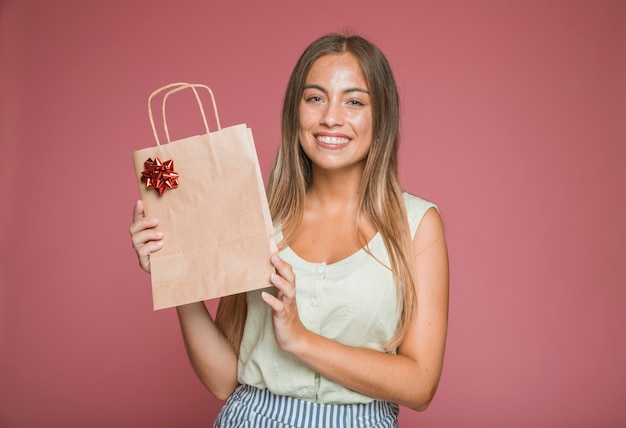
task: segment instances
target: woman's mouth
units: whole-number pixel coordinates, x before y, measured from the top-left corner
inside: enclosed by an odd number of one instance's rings
[[[332,136],[321,135],[317,135],[316,140],[323,145],[334,146],[340,146],[345,145],[350,142],[350,139],[346,137]]]

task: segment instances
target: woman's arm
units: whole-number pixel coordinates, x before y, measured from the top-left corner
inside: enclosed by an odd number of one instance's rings
[[[444,230],[441,218],[436,210],[430,208],[423,218],[413,240],[416,268],[417,309],[406,335],[398,349],[398,354],[390,354],[367,349],[347,346],[308,331],[300,322],[295,301],[294,276],[290,266],[277,257],[272,259],[279,275],[273,276],[272,281],[278,290],[277,297],[264,292],[263,299],[272,307],[276,339],[279,346],[286,351],[291,353],[320,374],[349,388],[369,396],[394,402],[418,410],[424,410],[433,398],[441,375],[447,330],[448,306],[448,258]]]
[[[217,327],[203,302],[180,306],[176,308],[187,353],[192,366],[199,379],[216,398],[223,400],[229,397],[238,385],[237,376],[237,355],[226,339],[222,332]]]
[[[219,399],[225,399],[237,388],[237,355],[222,333],[217,327],[203,302],[180,306],[176,308],[187,353],[192,366],[202,383]],[[156,230],[158,219],[145,217],[142,201],[138,201],[134,208],[133,215],[133,222],[129,229],[134,250],[136,251],[140,267],[150,274],[150,254],[159,250],[164,245],[163,235]]]

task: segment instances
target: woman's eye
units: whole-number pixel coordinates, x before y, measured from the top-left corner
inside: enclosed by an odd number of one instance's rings
[[[365,104],[358,100],[350,100],[349,102],[348,100],[348,105],[353,106],[362,106]]]
[[[315,103],[323,101],[322,100],[322,98],[318,96],[311,96],[307,98],[306,99],[307,102],[311,102]]]

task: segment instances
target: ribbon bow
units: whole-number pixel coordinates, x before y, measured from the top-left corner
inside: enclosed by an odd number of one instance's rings
[[[178,187],[178,180],[179,174],[173,170],[174,165],[173,160],[169,160],[162,162],[157,156],[154,161],[150,157],[144,163],[144,170],[141,175],[141,181],[145,183],[148,189],[153,188],[161,196],[166,190]]]

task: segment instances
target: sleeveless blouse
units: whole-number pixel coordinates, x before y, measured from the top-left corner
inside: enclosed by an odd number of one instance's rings
[[[395,284],[390,267],[390,261],[381,236],[378,232],[368,243],[369,253],[363,248],[344,259],[331,264],[310,262],[301,258],[288,247],[280,252],[280,257],[292,266],[296,279],[296,302],[301,320],[306,328],[325,337],[346,345],[384,351],[384,346],[395,334],[400,317]],[[268,388],[272,393],[323,403],[341,404],[370,403],[373,398],[351,390],[322,376],[311,369],[295,357],[279,348],[274,337],[271,308],[261,299],[261,290],[247,292],[248,311],[238,362],[238,381],[262,389]],[[434,204],[415,196],[403,193],[411,234],[414,235],[421,220],[429,208],[437,208]],[[276,236],[278,243],[282,238],[282,232],[278,230]],[[273,292],[273,286],[264,291]]]

